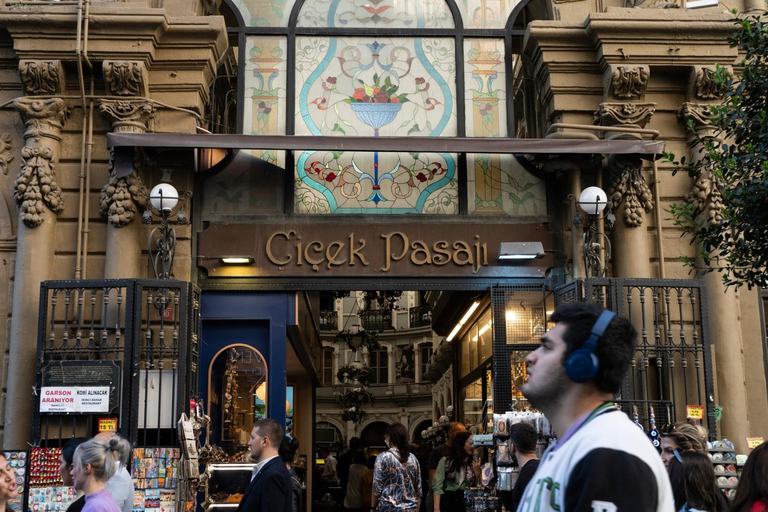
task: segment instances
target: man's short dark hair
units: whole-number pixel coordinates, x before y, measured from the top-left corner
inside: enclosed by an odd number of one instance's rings
[[[628,320],[617,316],[612,320],[599,340],[594,352],[599,362],[599,369],[595,377],[592,381],[599,390],[609,393],[618,394],[634,354],[637,331]],[[590,335],[591,329],[604,308],[594,304],[584,303],[570,303],[557,307],[549,320],[558,323],[564,323],[567,328],[563,336],[566,346],[566,356],[581,348]]]
[[[352,437],[349,442],[349,446],[351,451],[355,451],[359,449],[361,444],[361,440],[357,437]]]
[[[538,439],[538,434],[535,428],[528,423],[518,423],[513,425],[509,431],[510,440],[515,446],[518,451],[523,454],[530,454],[534,453]]]
[[[279,449],[284,434],[282,428],[275,420],[267,418],[259,420],[254,423],[254,427],[258,435],[262,437],[266,437],[270,440],[270,444],[274,449]]]

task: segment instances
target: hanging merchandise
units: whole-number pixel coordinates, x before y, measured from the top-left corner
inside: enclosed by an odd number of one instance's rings
[[[656,426],[655,414],[652,408],[650,410],[650,428],[647,434],[653,445],[657,450],[660,450],[660,434]]]
[[[633,421],[638,428],[642,431],[645,431],[644,427],[640,424],[638,414],[638,409],[637,405],[633,405]]]

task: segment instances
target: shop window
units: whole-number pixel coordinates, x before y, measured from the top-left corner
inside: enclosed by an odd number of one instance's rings
[[[461,390],[460,402],[461,406],[461,415],[466,425],[476,425],[481,424],[483,407],[483,379],[479,378],[468,385]]]
[[[431,344],[424,344],[426,345],[421,345],[420,349],[421,358],[420,363],[422,379],[423,380],[423,376],[426,374],[429,363],[433,353],[433,348]]]
[[[330,347],[324,347],[322,353],[322,382],[323,386],[329,386],[333,385],[334,381],[333,376],[333,369],[334,349]]]
[[[526,398],[524,397],[521,389],[527,378],[527,364],[525,359],[532,351],[512,351],[509,357],[510,363],[511,385],[511,395],[515,410],[523,410],[528,407]]]
[[[388,384],[388,372],[389,366],[387,349],[380,349],[378,350],[374,350],[370,352],[370,366],[374,371],[375,376],[374,379],[374,383],[379,384]]]
[[[221,446],[229,455],[247,450],[250,433],[254,422],[267,416],[267,382],[268,370],[266,362],[261,353],[247,345],[235,344],[221,350],[213,359],[209,367],[208,384],[208,410],[217,436],[220,436]]]

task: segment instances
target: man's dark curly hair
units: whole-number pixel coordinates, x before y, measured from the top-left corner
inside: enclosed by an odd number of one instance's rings
[[[628,320],[617,316],[613,318],[603,334],[599,339],[594,352],[599,362],[599,369],[595,377],[592,381],[596,387],[602,391],[615,394],[619,392],[634,354],[637,332]],[[563,336],[566,346],[566,356],[581,348],[590,335],[593,326],[604,308],[594,304],[584,303],[570,303],[558,306],[549,319],[554,322],[566,324],[567,328]]]

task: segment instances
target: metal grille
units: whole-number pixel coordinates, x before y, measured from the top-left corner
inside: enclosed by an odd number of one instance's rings
[[[707,312],[705,284],[697,280],[657,280],[647,279],[593,278],[576,285],[572,283],[556,290],[557,303],[587,301],[599,304],[629,319],[638,331],[638,346],[618,401],[630,416],[636,407],[640,421],[647,427],[652,409],[658,426],[686,419],[686,404],[704,405],[707,411],[706,425],[713,439],[717,436],[716,430],[713,376],[710,347],[706,318]]]
[[[369,310],[367,311],[360,311],[359,314],[363,329],[370,331],[381,331],[394,329],[392,322],[392,310]]]
[[[199,314],[199,292],[189,283],[170,280],[83,280],[79,281],[46,281],[41,287],[36,376],[36,388],[53,383],[52,376],[70,382],[73,387],[87,385],[86,375],[113,373],[111,394],[114,408],[110,413],[86,414],[65,414],[41,413],[39,399],[34,402],[33,440],[45,446],[55,446],[73,436],[87,436],[93,432],[93,422],[97,416],[119,416],[121,434],[133,443],[140,441],[143,446],[161,446],[176,442],[176,422],[187,400],[197,390]]]
[[[411,328],[426,326],[430,326],[432,322],[432,315],[431,306],[427,305],[418,306],[409,308],[409,324]]]
[[[520,390],[525,374],[525,355],[539,346],[541,335],[546,332],[549,313],[554,307],[554,296],[542,285],[533,284],[529,285],[492,287],[491,291],[493,330],[493,371],[494,375],[493,388],[494,409],[500,412],[516,410],[527,407],[527,403]]]

